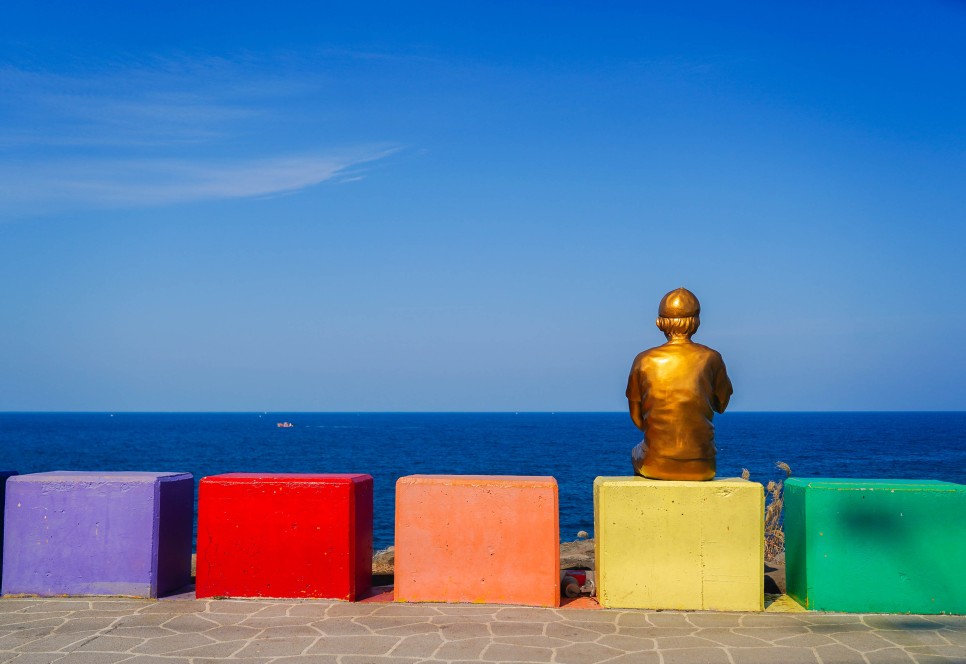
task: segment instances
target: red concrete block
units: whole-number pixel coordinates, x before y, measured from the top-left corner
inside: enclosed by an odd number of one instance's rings
[[[398,479],[396,486],[395,600],[410,602],[464,602],[558,607],[560,600],[558,501],[557,483],[553,477],[412,475]]]
[[[371,476],[363,474],[272,474],[237,473],[205,477],[200,481],[196,597],[228,596],[235,597],[318,598],[355,600],[368,593],[371,583],[373,497]]]

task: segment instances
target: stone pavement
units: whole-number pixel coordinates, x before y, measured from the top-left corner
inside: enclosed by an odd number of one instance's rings
[[[478,661],[637,664],[739,664],[856,663],[860,664],[966,662],[966,617],[795,613],[756,614],[620,610],[554,609],[469,605],[367,603],[279,600],[219,600],[169,599],[160,601],[100,598],[39,599],[35,598],[4,598],[0,600],[0,661],[22,664],[63,663],[201,664],[218,661],[365,664]]]

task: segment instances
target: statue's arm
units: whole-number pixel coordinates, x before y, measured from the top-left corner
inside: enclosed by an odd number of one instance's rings
[[[716,371],[714,389],[714,401],[713,408],[718,413],[723,413],[726,409],[730,401],[731,396],[733,393],[733,387],[723,361],[719,357],[720,365]]]
[[[635,425],[639,430],[644,431],[643,403],[640,401],[634,401],[628,400],[628,405],[631,419]]]
[[[628,379],[627,388],[625,394],[627,399],[630,416],[636,427],[644,432],[643,398],[638,367],[639,355],[632,366]]]

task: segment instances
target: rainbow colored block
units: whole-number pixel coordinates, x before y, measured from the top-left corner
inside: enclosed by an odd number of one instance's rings
[[[966,556],[966,486],[938,481],[813,478],[791,478],[784,483],[784,518],[787,590],[789,595],[808,609],[868,613],[966,614],[966,574],[962,571]]]
[[[230,596],[235,597],[314,598],[356,600],[366,595],[371,586],[373,503],[373,478],[365,474],[277,474],[235,473],[202,478],[200,482],[196,597]]]
[[[2,575],[3,547],[4,516],[5,494],[5,488],[7,480],[12,476],[18,475],[18,471],[0,471],[0,575]]]
[[[739,479],[717,479],[705,482],[652,480],[639,477],[597,477],[594,484],[597,598],[603,607],[690,610],[756,611],[763,610],[763,522],[764,492],[761,484]]]
[[[59,595],[114,595],[157,597],[186,586],[190,580],[194,484],[192,476],[186,473],[57,471],[9,477],[7,482],[2,590],[4,594]]]
[[[396,486],[395,600],[406,602],[464,602],[557,607],[560,600],[558,505],[557,483],[553,477],[412,475],[398,479]]]

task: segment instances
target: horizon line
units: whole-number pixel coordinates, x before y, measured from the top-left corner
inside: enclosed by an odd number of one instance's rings
[[[450,410],[428,411],[410,410],[388,410],[384,411],[366,410],[355,411],[347,410],[322,410],[318,411],[300,410],[0,410],[0,415],[29,414],[89,414],[93,415],[136,414],[236,414],[240,415],[253,414],[295,414],[328,415],[448,415],[463,414],[467,415],[530,414],[627,414],[627,410],[514,410],[472,411]],[[933,410],[913,409],[891,410],[736,410],[716,415],[720,417],[732,414],[879,414],[902,413],[910,414],[923,413],[966,413],[966,409],[960,410]]]

